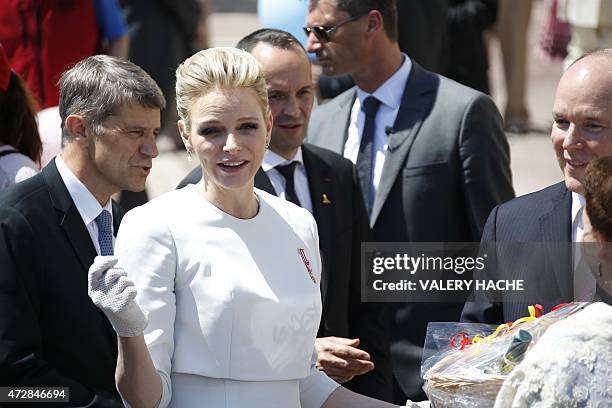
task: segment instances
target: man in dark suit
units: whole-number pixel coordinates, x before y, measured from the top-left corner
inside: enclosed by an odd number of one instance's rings
[[[489,97],[441,76],[426,71],[400,51],[397,41],[397,17],[395,0],[356,0],[350,1],[310,0],[306,29],[309,33],[307,50],[315,53],[325,73],[331,75],[351,74],[357,85],[314,111],[308,134],[308,142],[339,152],[356,163],[375,241],[398,242],[478,242],[487,216],[494,206],[513,197],[509,160],[509,150],[498,111]],[[391,348],[392,364],[395,377],[394,403],[422,398],[420,371],[423,344],[428,321],[454,321],[459,320],[462,304],[438,303],[396,303],[392,305]]]
[[[579,254],[572,250],[571,244],[582,240],[582,214],[585,201],[582,183],[586,166],[590,160],[600,157],[612,156],[612,49],[608,48],[589,53],[575,62],[563,75],[558,85],[553,108],[554,122],[551,133],[551,138],[558,162],[564,174],[564,181],[527,195],[517,198],[495,208],[488,218],[483,235],[483,243],[497,243],[496,247],[487,247],[496,252],[497,262],[496,275],[506,279],[523,278],[530,287],[524,296],[505,299],[505,302],[466,302],[462,315],[462,320],[495,323],[513,321],[527,314],[527,306],[536,303],[543,304],[547,310],[556,304],[577,300],[592,300],[600,296],[595,280],[590,274],[582,274],[585,270],[579,267]],[[528,245],[540,250],[523,251],[517,256],[511,256],[513,243],[519,249]]]
[[[360,300],[360,242],[368,240],[369,229],[353,164],[333,152],[303,143],[314,99],[309,59],[303,48],[293,36],[281,30],[261,29],[243,38],[236,46],[253,54],[263,67],[266,77],[270,107],[274,120],[270,145],[255,179],[255,186],[293,202],[311,211],[318,225],[323,267],[321,287],[323,310],[316,346],[318,354],[317,366],[335,380],[362,394],[385,400],[390,399],[391,381],[387,328],[384,310],[377,304],[362,304]],[[200,181],[202,172],[199,166],[183,180],[179,187]]]
[[[114,237],[123,213],[109,198],[121,189],[138,191],[143,189],[154,158],[158,153],[155,142],[160,126],[160,111],[165,105],[164,97],[154,81],[142,70],[132,63],[107,56],[93,56],[82,61],[63,74],[60,85],[60,110],[64,146],[62,152],[37,175],[0,193],[0,253],[2,269],[0,275],[0,385],[5,386],[40,386],[69,387],[69,401],[62,406],[123,407],[116,391],[114,377],[117,352],[116,335],[104,315],[90,300],[87,291],[87,273],[95,255],[112,255]]]

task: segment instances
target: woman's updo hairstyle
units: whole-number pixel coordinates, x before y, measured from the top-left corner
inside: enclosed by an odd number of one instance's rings
[[[265,118],[269,111],[266,85],[263,70],[257,60],[250,53],[231,47],[219,47],[200,51],[184,61],[176,70],[176,101],[179,118],[184,122],[186,131],[190,131],[190,109],[196,99],[207,92],[217,89],[245,88],[254,90],[259,100]]]

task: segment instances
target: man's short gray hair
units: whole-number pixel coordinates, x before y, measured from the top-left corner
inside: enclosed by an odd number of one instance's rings
[[[128,61],[105,55],[96,55],[85,59],[79,62],[73,67],[62,74],[59,84],[60,88],[59,110],[64,141],[68,138],[65,128],[66,118],[70,115],[80,115],[95,129],[107,118],[117,112],[122,106],[132,104],[143,107],[163,109],[166,103],[163,93],[155,82],[143,69]]]

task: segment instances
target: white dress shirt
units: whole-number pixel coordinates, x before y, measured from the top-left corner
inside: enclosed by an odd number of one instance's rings
[[[304,165],[301,147],[299,147],[295,155],[291,160],[287,160],[279,155],[269,150],[265,153],[261,167],[270,180],[273,187],[279,197],[286,199],[285,195],[286,179],[274,168],[278,165],[287,165],[294,161],[300,163],[295,167],[294,178],[294,184],[296,193],[302,207],[308,210],[311,214],[313,213],[312,202],[308,184],[307,173]]]
[[[571,215],[572,217],[571,221],[572,229],[572,242],[576,243],[582,241],[583,233],[583,224],[582,217],[586,201],[585,197],[577,193],[573,192],[571,193],[572,199]]]
[[[579,301],[592,301],[594,297],[596,289],[596,281],[591,272],[587,262],[582,259],[582,251],[580,243],[582,240],[584,227],[582,218],[586,201],[584,196],[572,191],[571,225],[572,229],[574,282],[574,300]]]
[[[352,107],[347,139],[344,148],[344,156],[356,164],[360,144],[365,121],[365,115],[361,108],[362,101],[369,96],[374,96],[381,102],[375,118],[375,130],[373,148],[374,155],[373,172],[373,197],[375,197],[381,178],[388,145],[387,128],[392,129],[394,125],[399,109],[404,91],[412,66],[410,58],[404,54],[404,61],[398,70],[371,94],[357,88],[357,97]]]
[[[55,159],[58,171],[86,227],[98,255],[101,253],[98,238],[98,227],[95,220],[102,210],[107,210],[111,216],[111,227],[113,230],[113,248],[115,242],[113,221],[112,202],[110,198],[103,208],[93,195],[87,188],[72,172],[65,163],[59,154]]]

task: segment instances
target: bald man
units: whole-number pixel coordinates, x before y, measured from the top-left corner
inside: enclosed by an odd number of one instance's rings
[[[558,85],[552,114],[554,121],[551,132],[552,145],[564,177],[563,181],[536,192],[512,200],[495,208],[489,216],[483,232],[482,243],[496,242],[497,270],[494,275],[504,279],[525,278],[530,285],[522,298],[508,298],[501,302],[466,303],[462,315],[462,320],[495,323],[510,322],[528,314],[527,305],[539,302],[549,307],[556,304],[575,300],[586,301],[597,300],[599,292],[594,278],[589,274],[582,274],[578,266],[580,258],[572,243],[582,241],[582,214],[585,201],[583,183],[585,168],[590,161],[600,157],[612,156],[612,47],[588,53],[573,63],[563,75]],[[508,256],[509,243],[528,244],[535,250],[521,252],[519,256]]]

